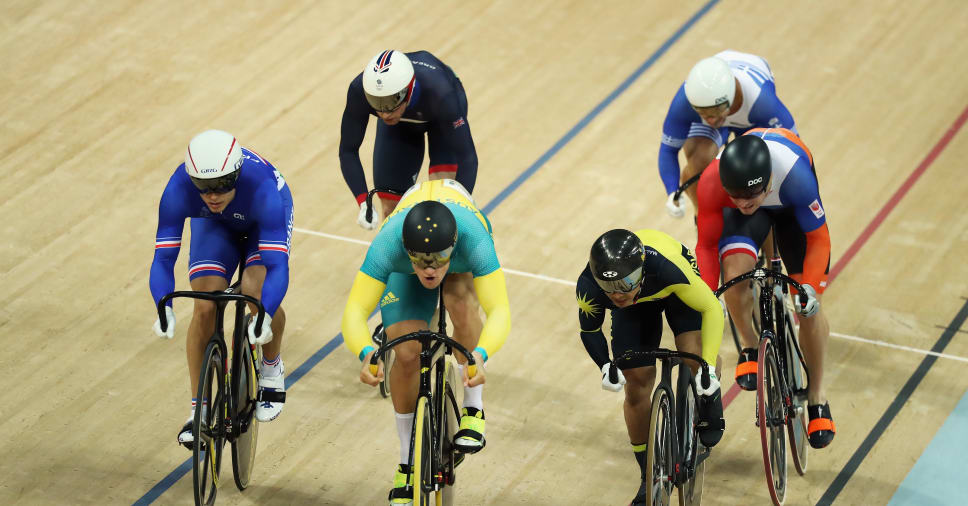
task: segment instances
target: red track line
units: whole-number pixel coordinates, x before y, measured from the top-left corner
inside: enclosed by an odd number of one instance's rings
[[[828,286],[846,266],[866,243],[892,210],[899,204],[913,185],[942,152],[968,119],[968,107],[966,107],[955,121],[917,167],[902,184],[899,188],[837,262],[831,270],[828,277]],[[741,390],[735,382],[723,397],[723,404],[724,410],[734,400]]]

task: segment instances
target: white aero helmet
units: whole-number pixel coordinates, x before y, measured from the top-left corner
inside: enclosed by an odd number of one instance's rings
[[[719,57],[710,57],[699,61],[691,70],[685,82],[685,94],[690,104],[694,107],[713,107],[732,103],[735,93],[735,79],[727,62]]]
[[[233,135],[220,130],[207,130],[195,136],[190,142],[186,151],[185,160],[185,170],[201,193],[215,192],[220,193],[226,193],[234,188],[238,178],[243,159],[241,147]]]
[[[415,78],[413,65],[405,53],[393,50],[385,50],[377,55],[368,63],[363,72],[362,79],[365,96],[369,104],[378,112],[388,112],[397,108],[400,104],[409,99],[412,92]]]

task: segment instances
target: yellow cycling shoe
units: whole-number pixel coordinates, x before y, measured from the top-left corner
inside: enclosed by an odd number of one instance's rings
[[[464,453],[475,453],[484,448],[485,444],[484,431],[485,433],[485,419],[483,411],[472,407],[463,407],[460,428],[455,435],[455,440],[454,442],[456,449]]]
[[[410,466],[406,464],[399,464],[394,477],[394,488],[390,490],[388,498],[390,506],[401,506],[412,505],[413,501],[413,479],[412,470]]]

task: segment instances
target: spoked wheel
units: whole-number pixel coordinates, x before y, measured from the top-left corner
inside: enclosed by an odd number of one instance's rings
[[[446,364],[444,395],[439,397],[442,403],[438,412],[442,414],[440,424],[441,446],[441,455],[438,461],[442,465],[443,479],[442,487],[435,497],[437,506],[448,506],[454,504],[456,495],[456,466],[464,459],[464,454],[457,451],[454,442],[454,437],[459,427],[460,421],[460,414],[457,400],[453,387],[458,384],[452,361],[448,360]]]
[[[412,454],[413,463],[412,467],[413,473],[413,506],[429,506],[431,503],[433,479],[431,465],[432,456],[431,443],[431,437],[432,423],[428,401],[427,397],[419,397],[414,420],[413,455]]]
[[[808,439],[807,430],[808,426],[807,401],[806,393],[807,387],[807,376],[804,364],[794,347],[796,339],[792,322],[792,312],[787,309],[786,332],[786,377],[792,386],[793,395],[790,415],[788,416],[787,425],[795,470],[800,475],[804,475],[807,469],[808,459]]]
[[[685,476],[678,488],[679,506],[697,506],[701,503],[702,489],[704,477],[704,460],[700,461],[699,456],[701,444],[698,438],[698,401],[695,390],[694,378],[691,371],[687,365],[681,364],[679,368],[679,375],[677,385],[677,413],[679,422],[678,433]]]
[[[786,425],[785,408],[782,396],[779,368],[774,356],[770,339],[762,339],[759,347],[757,389],[757,409],[766,478],[771,497],[775,505],[779,506],[784,502],[787,477],[786,440],[784,433]]]
[[[647,506],[671,505],[671,497],[674,484],[673,480],[675,443],[674,430],[672,423],[672,408],[669,392],[663,388],[658,388],[653,395],[651,420],[650,420],[649,443],[646,470],[646,483],[652,487],[646,497]]]
[[[224,428],[225,410],[225,379],[224,362],[217,343],[213,341],[209,343],[206,349],[198,388],[197,397],[202,403],[201,407],[196,409],[193,424],[194,443],[193,450],[193,480],[195,501],[197,505],[210,505],[214,503],[217,491],[223,446],[225,438]],[[207,398],[208,406],[204,405]]]
[[[252,349],[247,342],[243,342],[242,350],[241,365],[238,378],[233,378],[233,391],[235,395],[235,402],[236,412],[233,420],[239,433],[232,443],[232,453],[233,473],[236,485],[240,491],[245,489],[249,484],[257,447],[259,424],[254,415],[258,393],[258,378],[255,368]]]

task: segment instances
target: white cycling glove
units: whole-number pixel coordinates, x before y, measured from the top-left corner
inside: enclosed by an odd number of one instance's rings
[[[602,386],[603,390],[615,392],[621,391],[626,382],[626,380],[621,370],[616,367],[617,377],[616,383],[611,383],[609,376],[609,370],[613,363],[609,362],[602,366]]]
[[[167,329],[164,331],[161,330],[161,322],[159,317],[153,325],[153,330],[158,337],[167,339],[171,339],[174,337],[175,329],[175,316],[171,307],[166,306],[165,311],[167,323]]]
[[[817,299],[815,290],[810,284],[802,284],[803,291],[796,294],[795,299],[796,310],[804,317],[810,317],[816,314],[820,307],[820,303]]]
[[[667,211],[669,215],[675,218],[681,218],[685,216],[685,210],[686,208],[684,203],[682,203],[682,197],[681,195],[679,201],[674,200],[675,192],[669,194],[666,204]]]
[[[697,373],[695,378],[697,395],[702,396],[713,396],[721,387],[720,383],[716,375],[715,370],[711,369],[709,371],[709,386],[703,389],[701,375],[702,377],[702,370],[700,369]]]
[[[265,314],[260,335],[256,337],[256,329],[257,315],[253,314],[250,320],[248,331],[248,338],[250,343],[253,344],[263,345],[272,341],[273,335],[271,328],[271,317],[269,314]]]
[[[358,224],[363,228],[367,230],[371,230],[375,229],[379,221],[378,214],[374,208],[373,212],[371,214],[371,219],[369,220],[366,219],[366,212],[368,208],[366,201],[363,201],[360,205],[360,211],[358,217]]]

